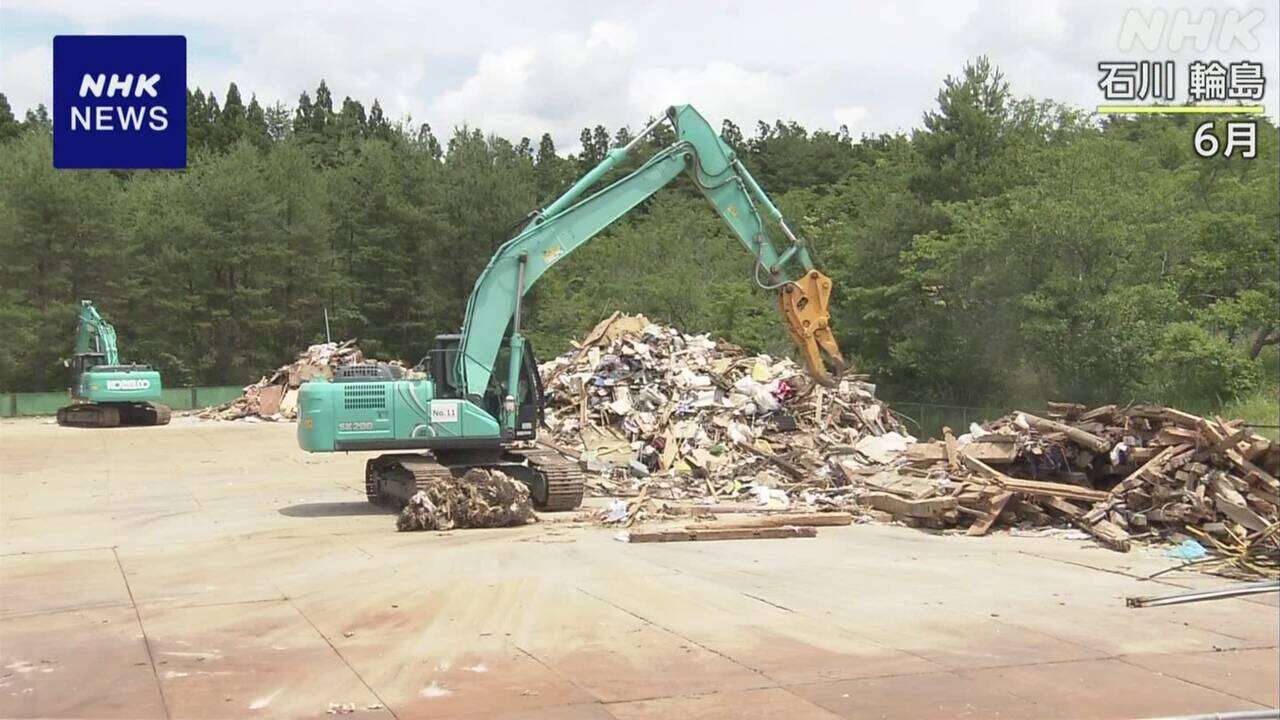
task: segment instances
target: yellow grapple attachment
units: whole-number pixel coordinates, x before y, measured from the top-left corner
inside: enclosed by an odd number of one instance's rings
[[[817,270],[811,270],[802,277],[783,286],[779,293],[779,308],[793,340],[799,349],[809,374],[819,384],[830,387],[835,385],[845,368],[845,363],[829,326],[828,304],[831,291],[831,279]],[[824,353],[831,367],[830,373],[823,358]]]

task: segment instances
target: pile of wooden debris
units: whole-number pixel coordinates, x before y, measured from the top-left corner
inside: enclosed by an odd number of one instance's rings
[[[1085,531],[1105,546],[1125,552],[1133,540],[1194,541],[1206,550],[1206,562],[1216,561],[1244,574],[1275,576],[1280,570],[1277,507],[1280,502],[1280,445],[1252,431],[1243,422],[1199,417],[1171,408],[1147,405],[1087,407],[1075,404],[1050,402],[1045,417],[1023,412],[1014,413],[956,438],[947,429],[944,440],[913,445],[889,468],[843,462],[842,467],[851,483],[873,488],[858,501],[916,524],[932,527],[967,526],[969,534],[981,534],[998,524],[1028,527],[1065,521]]]
[[[632,498],[636,506],[652,501],[751,501],[763,507],[786,507],[792,495],[808,489],[820,492],[842,482],[826,459],[834,453],[865,452],[879,458],[888,449],[905,448],[911,440],[898,419],[874,395],[875,387],[857,376],[845,376],[836,388],[817,387],[792,360],[748,355],[733,345],[654,324],[642,316],[614,315],[594,328],[575,349],[540,367],[547,398],[551,445],[578,458],[589,474],[589,491],[597,495]],[[630,514],[632,521],[653,509],[642,508]]]
[[[225,404],[208,408],[196,414],[200,418],[222,420],[256,419],[261,420],[291,420],[297,417],[297,390],[302,383],[315,378],[333,379],[336,367],[366,363],[365,355],[352,339],[339,343],[328,342],[312,345],[298,355],[294,362],[283,366],[251,385],[245,387],[242,396]],[[399,361],[392,361],[387,365],[403,367]]]

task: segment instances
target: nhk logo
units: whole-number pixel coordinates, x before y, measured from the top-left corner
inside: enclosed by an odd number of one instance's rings
[[[54,166],[58,168],[181,168],[186,166],[186,43],[184,36],[55,36],[54,41],[53,93],[54,97]]]
[[[147,128],[156,131],[162,131],[168,128],[167,108],[159,105],[152,106],[128,107],[105,105],[71,107],[71,130],[138,130],[142,128],[144,118],[148,119]],[[105,86],[105,97],[131,97],[129,90],[133,89],[132,97],[157,97],[156,86],[162,76],[158,74],[140,75],[136,81],[132,74],[121,75],[111,74],[109,82],[105,74],[100,73],[96,75],[85,74],[82,79],[78,97],[104,97]]]
[[[106,380],[106,386],[108,390],[145,390],[150,388],[150,381],[146,379],[123,379],[119,380]]]

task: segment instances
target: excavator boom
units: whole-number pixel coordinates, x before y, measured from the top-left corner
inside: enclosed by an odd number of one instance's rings
[[[523,231],[500,248],[476,282],[467,307],[457,380],[469,397],[480,397],[489,385],[501,343],[507,337],[514,358],[520,354],[519,313],[523,297],[546,270],[681,174],[687,174],[755,261],[754,279],[761,287],[779,292],[779,309],[809,373],[818,382],[829,386],[835,381],[824,357],[838,377],[845,365],[829,326],[830,279],[815,269],[806,245],[793,234],[783,217],[731,149],[692,106],[674,106],[622,148],[611,149],[604,160],[546,208],[536,214]],[[674,125],[677,140],[630,174],[584,198],[586,191],[627,157],[630,150],[663,121]],[[758,206],[774,219],[791,243],[781,254],[770,238]],[[516,387],[513,374],[507,388]]]

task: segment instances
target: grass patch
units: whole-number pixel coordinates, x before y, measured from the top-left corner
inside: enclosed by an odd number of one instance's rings
[[[1244,419],[1247,423],[1259,425],[1280,425],[1280,386],[1273,386],[1266,389],[1259,390],[1252,394],[1224,405],[1215,413],[1226,419]],[[1280,440],[1280,429],[1272,427],[1258,427],[1257,432],[1274,440]]]

